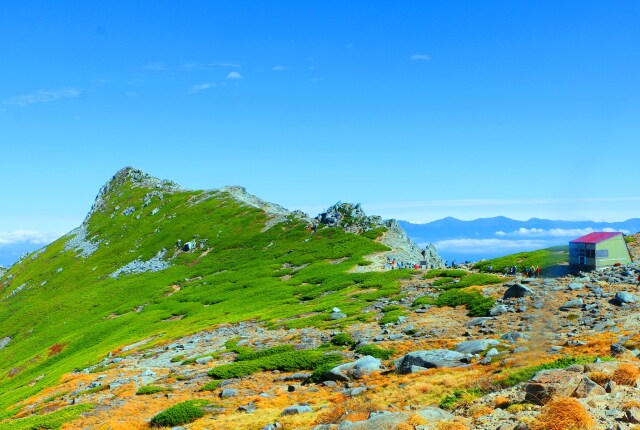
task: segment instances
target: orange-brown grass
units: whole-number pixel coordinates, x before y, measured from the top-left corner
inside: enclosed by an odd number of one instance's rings
[[[456,418],[456,420],[454,421],[442,422],[438,423],[436,429],[441,430],[468,430],[469,428],[467,424],[460,418]]]
[[[640,370],[635,364],[629,363],[620,363],[617,368],[613,373],[613,379],[617,384],[624,385],[635,385],[639,375],[640,375]]]
[[[574,398],[568,397],[557,397],[548,402],[541,410],[540,414],[532,425],[532,430],[592,430],[595,426],[595,422],[579,401]]]
[[[372,412],[379,409],[372,404],[367,402],[361,398],[349,399],[343,396],[340,396],[333,399],[338,401],[319,414],[314,424],[337,424],[347,419],[352,422],[362,421],[367,420]]]
[[[622,409],[626,411],[632,408],[640,408],[640,401],[634,400],[627,400],[626,402],[622,404]]]
[[[484,405],[477,405],[472,407],[471,407],[469,411],[471,416],[475,418],[476,418],[488,415],[494,412],[494,409],[488,406]]]
[[[576,347],[574,351],[579,355],[597,355],[601,356],[610,354],[610,347],[615,342],[615,338],[608,332],[591,335],[582,339],[576,339],[585,341],[586,345]]]
[[[60,344],[56,343],[49,347],[49,357],[56,355],[63,351],[67,344]]]
[[[603,386],[607,383],[612,380],[612,375],[606,372],[598,371],[593,371],[588,373],[588,378],[595,382],[599,385]]]

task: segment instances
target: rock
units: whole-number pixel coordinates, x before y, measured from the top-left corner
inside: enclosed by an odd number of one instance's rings
[[[413,373],[422,369],[449,367],[458,367],[463,366],[469,363],[469,357],[465,354],[455,351],[437,349],[437,350],[416,351],[409,353],[397,360],[395,364],[396,372],[402,374]]]
[[[202,357],[195,360],[196,363],[202,365],[206,364],[212,361],[214,357],[208,356],[204,357]]]
[[[409,414],[405,412],[385,412],[371,413],[369,419],[352,423],[347,420],[339,425],[338,430],[369,430],[392,429],[396,428],[407,421],[409,417]]]
[[[485,358],[490,358],[499,355],[499,351],[495,348],[491,348],[485,355]]]
[[[571,291],[583,289],[585,285],[581,283],[573,282],[567,286],[569,290],[573,290]]]
[[[311,377],[313,373],[303,372],[298,372],[293,374],[281,377],[276,378],[275,381],[304,381]]]
[[[585,375],[574,392],[572,396],[579,398],[583,398],[600,395],[605,395],[606,393],[605,389],[587,377]]]
[[[581,309],[584,305],[584,303],[582,299],[574,299],[576,300],[571,300],[566,302],[562,305],[560,309],[562,310],[571,309]]]
[[[335,381],[348,381],[352,379],[358,379],[366,375],[383,370],[382,364],[380,360],[371,356],[365,356],[353,362],[340,365],[333,368],[328,373],[324,375],[324,378]]]
[[[633,406],[626,411],[625,418],[627,422],[635,424],[640,424],[640,408],[636,406]]]
[[[282,425],[278,422],[277,421],[272,424],[269,424],[263,427],[261,430],[277,430],[282,428]]]
[[[365,387],[358,387],[354,388],[348,389],[344,391],[344,394],[351,397],[354,397],[359,395],[366,391],[368,389]]]
[[[485,326],[486,322],[491,320],[495,320],[495,318],[493,317],[476,317],[469,320],[466,325],[468,327],[481,326]]]
[[[501,337],[502,340],[505,340],[511,343],[515,343],[518,339],[522,339],[527,338],[527,336],[519,332],[510,332],[503,335]]]
[[[188,252],[191,251],[196,248],[196,241],[189,241],[183,245],[182,249],[184,252]]]
[[[305,405],[298,405],[294,406],[290,406],[284,409],[281,415],[285,416],[288,415],[293,415],[305,413],[312,413],[313,411],[309,406]]]
[[[0,340],[0,350],[1,350],[8,345],[8,344],[11,340],[11,337],[7,336],[1,339]]]
[[[479,340],[476,340],[464,342],[457,344],[455,350],[460,353],[467,354],[477,354],[483,352],[491,346],[495,346],[500,344],[500,342],[494,339],[483,339]]]
[[[96,381],[89,383],[89,387],[90,389],[97,388],[102,386],[102,383]]]
[[[616,293],[614,298],[613,300],[615,304],[622,305],[631,303],[635,303],[637,299],[634,295],[628,292],[624,291],[621,291]]]
[[[133,206],[129,206],[131,207],[128,207],[121,212],[121,214],[127,216],[125,215],[129,215],[134,212],[135,212],[135,207]]]
[[[532,296],[536,294],[529,288],[521,284],[517,283],[511,285],[504,294],[503,297],[504,300],[514,298],[520,298],[528,296]]]
[[[333,312],[331,315],[331,319],[334,320],[342,319],[347,318],[347,315],[343,313],[339,312]]]
[[[444,410],[437,407],[426,407],[426,408],[416,411],[416,414],[423,418],[431,424],[437,423],[439,421],[447,420],[451,420],[456,419],[454,415]]]
[[[149,369],[147,369],[141,373],[140,376],[143,377],[152,377],[156,375],[156,373]]]
[[[614,392],[616,388],[616,384],[615,381],[611,380],[607,382],[604,387],[606,393],[612,393]]]
[[[537,372],[535,376],[524,385],[525,395],[525,400],[532,403],[539,404],[545,404],[552,396],[571,396],[574,392],[584,377],[576,372],[570,372],[560,369],[553,369],[551,370],[544,370]]]
[[[508,310],[506,306],[502,304],[499,304],[490,309],[488,314],[491,316],[496,316],[504,314],[508,312]]]
[[[251,402],[247,405],[239,406],[237,410],[240,412],[251,413],[257,410],[257,408],[253,402]]]
[[[341,309],[337,307],[334,307],[332,310],[333,313],[340,313],[341,311]]]
[[[238,391],[236,389],[230,388],[224,388],[220,394],[220,398],[224,398],[235,397],[238,395]]]

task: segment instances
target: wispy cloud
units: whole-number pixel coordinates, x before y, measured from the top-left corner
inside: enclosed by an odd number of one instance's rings
[[[521,228],[515,231],[509,233],[501,231],[494,233],[498,236],[505,237],[509,236],[518,237],[545,237],[550,238],[565,237],[563,238],[572,237],[580,237],[596,231],[595,229],[589,227],[582,229],[570,229],[556,228],[547,230],[543,229],[533,228],[529,229],[525,228]],[[617,230],[611,228],[605,228],[597,231],[613,232]],[[621,230],[620,231],[626,234],[630,233],[626,230]]]
[[[215,83],[205,83],[201,84],[195,85],[190,89],[189,93],[196,93],[212,88],[216,87],[218,85]]]
[[[151,71],[164,71],[168,69],[168,66],[163,62],[151,62],[141,67],[141,69]]]
[[[51,102],[66,98],[72,98],[80,95],[80,91],[75,88],[62,88],[64,89],[52,90],[42,90],[29,94],[15,97],[8,99],[5,103],[9,105],[22,106],[26,106],[34,104]]]
[[[279,72],[286,71],[288,68],[285,66],[281,65],[277,65],[272,68],[272,71],[276,71]]]
[[[13,230],[15,231],[0,232],[0,247],[3,246],[13,245],[22,243],[27,244],[42,245],[47,244],[60,237],[61,234],[49,232],[41,232],[30,230]]]
[[[180,68],[187,70],[212,70],[224,68],[233,68],[240,69],[241,65],[236,63],[230,62],[216,62],[208,63],[191,62],[187,63],[180,64]]]
[[[415,54],[411,56],[410,59],[414,61],[427,61],[431,60],[431,57],[429,55],[423,54]]]
[[[232,71],[227,74],[226,79],[242,79],[243,77],[240,73],[236,71]]]
[[[516,240],[494,239],[453,239],[449,240],[435,241],[434,245],[438,250],[450,252],[485,253],[488,249],[493,252],[501,250],[505,250],[516,249],[520,250],[533,249],[540,249],[549,245],[543,240]]]

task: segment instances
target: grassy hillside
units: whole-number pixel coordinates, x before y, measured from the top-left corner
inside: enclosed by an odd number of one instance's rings
[[[10,336],[11,340],[0,352],[0,420],[15,415],[15,403],[56,382],[65,373],[95,364],[109,352],[124,354],[121,347],[153,336],[152,345],[221,323],[253,319],[284,326],[342,326],[370,317],[360,311],[370,300],[398,293],[400,277],[407,276],[407,271],[350,273],[355,266],[368,264],[363,256],[388,249],[374,240],[384,230],[370,231],[362,237],[340,229],[320,228],[314,233],[303,218],[292,215],[265,231],[268,216],[264,211],[241,203],[226,192],[181,191],[127,169],[114,177],[100,203],[85,223],[87,234],[68,235],[26,258],[0,278],[0,339]],[[123,267],[142,267],[151,260],[157,268],[168,265],[164,270],[127,274]],[[338,305],[348,318],[332,321],[328,311]],[[181,249],[188,241],[195,241],[195,249],[186,252]],[[81,246],[70,250],[69,243]]]
[[[492,259],[478,262],[473,267],[480,270],[486,271],[490,265],[493,266],[493,271],[502,272],[505,266],[510,267],[516,265],[520,269],[525,267],[538,266],[544,270],[548,270],[555,266],[564,264],[568,264],[569,258],[569,251],[568,246],[558,246],[529,252],[522,252]]]

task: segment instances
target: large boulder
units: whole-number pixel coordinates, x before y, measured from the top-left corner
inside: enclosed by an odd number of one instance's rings
[[[297,405],[293,406],[290,406],[284,409],[281,415],[285,416],[288,415],[295,415],[305,413],[312,413],[313,411],[309,406],[305,405]]]
[[[483,352],[491,346],[495,346],[500,344],[499,340],[491,339],[482,339],[478,340],[475,340],[463,342],[456,345],[456,351],[460,353],[467,354],[478,354]]]
[[[455,367],[459,367],[467,365],[470,361],[468,355],[456,351],[436,349],[438,350],[415,351],[407,354],[399,359],[395,362],[396,372],[402,374],[414,373],[426,369],[432,368]]]
[[[348,381],[352,379],[358,379],[366,375],[383,370],[382,364],[380,360],[371,356],[365,356],[353,362],[340,365],[333,368],[328,373],[324,375],[324,378],[328,380],[341,381]]]
[[[596,395],[605,395],[606,393],[605,389],[601,386],[587,377],[585,375],[582,380],[574,392],[572,396],[579,398],[584,398]]]
[[[524,285],[517,283],[510,285],[503,295],[503,299],[520,298],[527,296],[531,296],[535,295],[534,291]]]
[[[638,300],[637,299],[634,295],[628,292],[624,291],[621,291],[616,293],[613,302],[619,305],[634,303]]]
[[[582,382],[583,376],[578,373],[561,369],[553,369],[549,370],[541,370],[529,381],[525,385],[525,400],[532,403],[539,404],[544,404],[554,396],[560,396],[564,397],[571,396],[576,390],[579,384]]]

